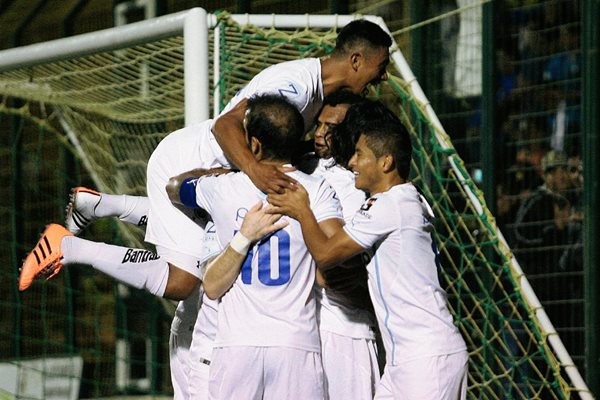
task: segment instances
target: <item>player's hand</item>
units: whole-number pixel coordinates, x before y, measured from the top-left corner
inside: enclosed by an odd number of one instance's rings
[[[278,230],[288,225],[288,220],[280,220],[282,216],[281,214],[265,212],[269,209],[270,205],[263,206],[262,200],[252,207],[245,215],[240,231],[244,236],[252,242],[256,242],[265,236]]]
[[[287,189],[292,189],[297,182],[289,176],[284,173],[296,169],[292,167],[279,167],[272,165],[259,162],[256,162],[248,166],[246,173],[258,189],[267,194],[276,193],[283,193]]]
[[[310,212],[310,202],[307,191],[300,183],[295,185],[294,189],[287,189],[283,194],[275,193],[271,193],[267,198],[267,200],[272,207],[266,212],[272,212],[288,216],[297,220],[299,220],[302,213],[309,209]]]

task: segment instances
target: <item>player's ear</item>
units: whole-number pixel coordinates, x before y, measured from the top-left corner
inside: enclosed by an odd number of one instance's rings
[[[252,136],[250,139],[250,150],[257,160],[261,160],[262,158],[262,145],[258,139],[256,137]]]
[[[388,154],[381,157],[381,162],[382,170],[387,173],[393,170],[395,170],[395,164],[393,156],[390,154]]]
[[[362,53],[360,52],[352,52],[350,55],[350,64],[352,69],[356,72],[360,67],[364,61],[364,57]]]

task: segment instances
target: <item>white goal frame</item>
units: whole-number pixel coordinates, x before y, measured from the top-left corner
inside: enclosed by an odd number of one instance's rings
[[[0,51],[0,72],[104,51],[115,50],[177,35],[184,35],[184,83],[185,125],[190,125],[210,118],[209,111],[209,29],[215,29],[213,80],[219,78],[218,45],[219,29],[217,15],[207,13],[202,7],[188,10],[126,25],[31,45]],[[582,400],[590,400],[594,398],[583,379],[514,256],[510,256],[510,264],[513,275],[517,278],[524,299],[529,303],[553,350]],[[370,15],[332,15],[234,14],[230,17],[241,25],[250,24],[262,27],[289,28],[307,27],[321,28],[342,27],[354,19],[363,18],[376,23],[389,33],[387,26],[381,17]],[[390,50],[391,64],[409,86],[414,97],[422,107],[435,128],[437,140],[442,148],[448,149],[444,129],[397,44],[394,40]],[[449,164],[461,183],[470,202],[478,214],[482,217],[485,208],[481,199],[474,191],[469,177],[460,166],[461,162],[457,155],[451,153],[448,157]],[[494,222],[492,227],[501,242],[500,246],[509,249],[508,244]],[[218,113],[220,91],[216,90],[213,95],[215,113]]]

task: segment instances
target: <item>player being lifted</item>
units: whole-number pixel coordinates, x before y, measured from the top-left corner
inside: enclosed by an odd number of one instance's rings
[[[465,343],[454,324],[446,303],[446,294],[440,286],[437,273],[437,254],[432,237],[433,212],[428,204],[408,179],[411,159],[411,142],[406,128],[399,122],[374,123],[361,134],[349,164],[356,177],[355,186],[371,195],[349,223],[331,237],[320,229],[309,207],[305,192],[298,184],[296,190],[289,190],[284,194],[269,194],[269,202],[275,206],[271,212],[281,213],[300,221],[307,244],[319,267],[324,270],[355,254],[372,248],[373,254],[368,266],[370,296],[373,302],[386,353],[386,366],[374,399],[432,400],[466,398],[467,376],[467,355]]]
[[[206,254],[200,254],[199,238],[203,236],[203,229],[190,221],[188,215],[171,204],[163,189],[169,178],[196,168],[228,167],[235,166],[246,172],[259,189],[266,193],[280,191],[292,184],[293,180],[276,167],[256,161],[245,145],[242,121],[246,107],[245,99],[258,93],[273,93],[282,95],[299,109],[303,117],[305,131],[310,129],[326,95],[342,88],[360,94],[368,85],[387,79],[386,67],[388,63],[391,38],[377,25],[365,20],[355,20],[340,30],[332,55],[320,59],[312,58],[286,62],[269,67],[254,78],[234,97],[218,119],[182,129],[167,136],[159,145],[150,158],[147,170],[149,207],[146,241],[156,245],[158,256],[151,255],[145,251],[122,248],[118,251],[93,251],[93,241],[85,249],[78,245],[70,251],[77,255],[79,263],[90,265],[126,284],[146,290],[156,295],[177,300],[185,299],[197,285],[201,276],[198,266]],[[25,260],[19,279],[19,290],[26,290],[38,276],[53,277],[62,269],[61,239],[70,233],[53,224],[41,237],[40,246],[50,245],[50,249],[34,251]],[[74,197],[77,212],[70,214],[79,221],[69,225],[84,225],[95,218],[95,210],[103,210],[103,214],[122,215],[122,210],[106,210],[101,195],[88,192],[75,192]],[[128,268],[130,264],[135,264],[136,268]]]
[[[245,257],[251,242],[237,233],[245,213],[258,201],[264,200],[266,195],[252,183],[247,174],[239,172],[183,179],[186,175],[172,180],[169,190],[172,198],[189,207],[199,207],[207,211],[213,218],[220,244],[230,243],[228,249],[216,259],[228,261],[210,265],[205,274],[203,284],[207,295],[215,299],[222,296],[218,313],[218,327],[210,368],[209,399],[248,399],[273,398],[324,399],[324,390],[316,312],[316,302],[313,290],[315,279],[315,264],[307,249],[299,223],[289,219],[289,225],[257,243]],[[289,169],[292,155],[299,144],[304,132],[301,116],[292,105],[277,95],[263,95],[250,98],[248,102],[249,111],[245,121],[247,133],[246,140],[255,158],[268,164]],[[341,208],[334,191],[322,178],[313,177],[297,170],[288,173],[306,188],[319,229],[332,232],[342,225]]]

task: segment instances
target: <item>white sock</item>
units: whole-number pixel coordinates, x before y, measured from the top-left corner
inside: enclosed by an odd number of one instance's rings
[[[168,263],[152,252],[147,250],[122,247],[99,242],[95,242],[72,236],[65,236],[61,243],[61,249],[64,255],[63,264],[77,263],[89,265],[121,282],[139,289],[144,289],[153,294],[162,297],[168,281],[169,269]]]
[[[147,216],[149,208],[149,202],[147,197],[143,196],[121,195],[115,195],[103,193],[102,192],[100,200],[96,206],[94,212],[97,217],[117,216],[120,220],[140,226],[147,225]]]

